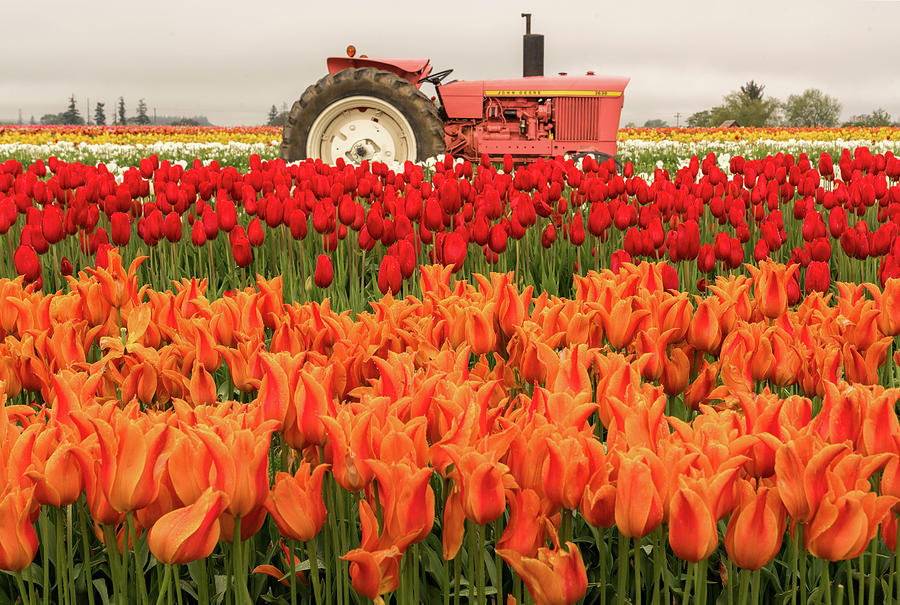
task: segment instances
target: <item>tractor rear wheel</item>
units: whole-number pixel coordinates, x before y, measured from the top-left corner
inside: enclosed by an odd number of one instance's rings
[[[443,152],[445,147],[442,121],[434,104],[410,82],[390,72],[370,68],[344,69],[326,76],[307,88],[298,101],[294,103],[283,130],[281,157],[288,162],[316,157],[331,165],[341,158],[347,162],[357,164],[364,160],[386,162],[421,161]]]

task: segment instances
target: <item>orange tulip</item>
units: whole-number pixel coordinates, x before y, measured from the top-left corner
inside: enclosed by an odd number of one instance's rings
[[[481,525],[495,521],[506,509],[505,488],[515,487],[515,483],[506,465],[493,460],[487,455],[474,451],[466,451],[459,459],[455,470],[458,474],[461,488],[462,506],[467,518]]]
[[[749,482],[740,482],[740,503],[732,513],[725,535],[725,547],[729,557],[739,567],[750,570],[759,569],[775,558],[780,549],[784,533],[786,512],[778,496],[776,489],[762,486],[755,490]]]
[[[814,556],[831,561],[850,559],[859,557],[865,550],[877,531],[878,526],[898,500],[890,496],[879,496],[875,493],[854,490],[838,495],[829,493],[822,501],[814,516],[810,522],[806,536],[806,547]]]
[[[99,480],[109,504],[117,511],[126,513],[146,506],[156,498],[161,467],[156,464],[165,447],[168,426],[160,424],[153,424],[149,421],[142,422],[133,420],[122,413],[115,413],[111,419],[112,425],[98,418],[92,420],[98,434],[100,451]]]
[[[383,508],[383,532],[386,539],[403,551],[411,544],[425,539],[432,529],[434,518],[434,493],[429,483],[434,470],[430,467],[418,468],[407,462],[388,464],[379,460],[370,460],[369,462],[378,480],[378,496]]]
[[[669,507],[669,541],[675,555],[682,560],[695,563],[705,559],[714,552],[718,544],[718,536],[715,517],[704,497],[686,485],[682,485],[674,492]]]
[[[547,457],[544,463],[542,476],[543,494],[556,509],[562,508],[572,510],[577,508],[581,500],[589,478],[589,462],[582,445],[583,435],[577,436],[551,438],[547,440]]]
[[[655,458],[655,454],[642,448],[621,454],[620,460],[615,507],[615,523],[621,534],[631,538],[644,538],[663,521],[663,504],[660,489],[655,482],[648,459]]]
[[[541,504],[539,495],[533,490],[529,489],[517,490],[509,496],[510,510],[510,517],[502,535],[497,543],[497,548],[515,551],[526,557],[535,557],[539,548],[544,542],[544,521],[547,517],[541,513]]]
[[[754,301],[764,316],[773,319],[782,315],[786,312],[788,303],[787,288],[787,283],[800,268],[797,264],[786,266],[768,260],[764,260],[759,263],[759,267],[744,265],[752,275],[754,284]]]
[[[287,538],[306,542],[312,540],[319,532],[325,523],[327,512],[322,496],[321,484],[328,465],[319,465],[310,474],[310,464],[304,461],[293,476],[284,472],[276,473],[275,483],[264,505],[275,522],[280,534]]]
[[[12,572],[20,572],[30,565],[38,549],[38,538],[32,522],[33,498],[33,488],[23,489],[12,488],[0,491],[0,569]]]
[[[159,518],[150,530],[147,539],[150,552],[161,562],[167,564],[183,564],[210,556],[218,541],[220,532],[218,518],[222,511],[225,502],[223,493],[208,488],[193,504],[170,512]]]
[[[787,443],[776,452],[775,463],[776,481],[779,495],[792,519],[799,523],[807,523],[813,518],[827,490],[826,475],[825,470],[838,459],[849,454],[849,448],[844,444],[825,445],[811,437],[802,437]]]
[[[386,594],[396,589],[399,585],[399,565],[402,554],[396,546],[372,552],[360,548],[352,550],[340,558],[351,563],[349,570],[352,586],[357,593],[378,602],[380,595]]]
[[[230,427],[222,441],[226,447],[229,457],[218,462],[228,469],[228,475],[233,478],[233,484],[221,486],[221,491],[225,492],[227,501],[225,512],[237,517],[244,517],[261,508],[269,493],[268,472],[268,457],[271,434],[277,421],[272,420],[264,422],[254,429]],[[213,451],[220,450],[215,441],[221,439],[216,435],[208,431],[196,431],[197,436]]]
[[[718,353],[723,337],[719,319],[721,311],[720,305],[715,298],[702,298],[695,296],[698,304],[687,331],[687,342],[699,350],[714,355]]]
[[[566,542],[565,549],[557,544],[553,550],[543,547],[538,550],[537,557],[527,557],[514,550],[500,548],[496,551],[519,575],[525,583],[536,605],[568,605],[579,601],[584,595],[587,589],[587,576],[583,561],[577,546],[571,542]]]

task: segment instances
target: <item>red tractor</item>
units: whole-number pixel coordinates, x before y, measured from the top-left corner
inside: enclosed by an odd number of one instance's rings
[[[306,90],[292,108],[283,131],[281,154],[287,162],[315,157],[332,164],[340,158],[352,164],[365,160],[387,162],[421,161],[442,153],[477,161],[484,153],[494,161],[509,153],[517,163],[548,156],[591,153],[600,158],[614,156],[624,90],[630,78],[594,75],[592,71],[583,76],[543,76],[543,36],[530,33],[530,14],[521,15],[526,18],[526,31],[523,42],[523,78],[443,82],[452,69],[433,73],[429,59],[377,59],[355,55],[355,48],[348,46],[346,57],[327,58],[328,74]],[[435,86],[437,103],[425,96],[419,89],[425,81]]]

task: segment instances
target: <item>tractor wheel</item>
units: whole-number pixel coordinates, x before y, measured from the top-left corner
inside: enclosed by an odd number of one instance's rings
[[[293,106],[283,130],[281,157],[289,162],[309,158],[317,158],[332,165],[341,157],[347,162],[357,164],[364,160],[386,162],[422,161],[445,151],[443,123],[434,104],[410,82],[390,72],[369,68],[343,69],[324,77],[307,89]]]

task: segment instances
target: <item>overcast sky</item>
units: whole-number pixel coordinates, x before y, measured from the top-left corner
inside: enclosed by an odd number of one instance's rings
[[[140,97],[159,115],[205,115],[216,125],[256,125],[264,123],[271,105],[291,104],[307,86],[326,74],[325,57],[342,54],[349,42],[371,57],[429,57],[437,69],[454,68],[454,78],[471,80],[520,76],[524,11],[533,13],[532,32],[545,34],[545,74],[596,72],[630,77],[621,124],[661,118],[674,125],[679,112],[682,125],[689,114],[718,104],[724,95],[751,79],[766,85],[765,94],[781,99],[814,86],[843,103],[843,118],[882,107],[900,121],[900,0],[620,1],[486,1],[462,0],[378,1],[224,0],[197,2],[189,0],[38,1],[4,3],[0,41],[0,121],[16,120],[21,109],[24,120],[64,110],[69,96],[74,93],[83,114],[87,103],[105,102],[109,121],[117,98],[124,96],[129,116],[134,115]]]

